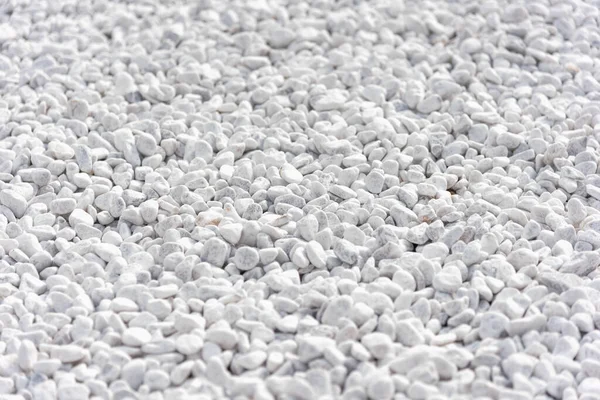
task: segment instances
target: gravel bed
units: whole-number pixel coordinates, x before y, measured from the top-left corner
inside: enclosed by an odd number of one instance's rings
[[[591,400],[600,398],[600,2],[596,0],[447,1],[435,0],[0,0],[0,400],[212,400],[388,400],[395,399]]]

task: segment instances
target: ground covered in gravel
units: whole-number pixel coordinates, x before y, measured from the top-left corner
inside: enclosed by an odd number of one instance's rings
[[[307,400],[472,399],[598,399],[600,391],[600,29],[600,3],[594,0],[506,1],[318,0],[177,1],[167,0],[3,0],[0,11],[0,400],[166,399]]]

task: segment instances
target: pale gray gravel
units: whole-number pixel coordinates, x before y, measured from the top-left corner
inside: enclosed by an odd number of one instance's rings
[[[198,0],[6,0],[0,2],[0,400],[233,399],[237,400],[340,399],[382,400],[423,399],[597,399],[600,388],[600,6],[599,0],[423,1],[401,0]]]

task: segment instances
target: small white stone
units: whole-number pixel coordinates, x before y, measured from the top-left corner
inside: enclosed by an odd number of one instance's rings
[[[172,306],[167,300],[161,299],[155,299],[153,300],[149,300],[146,304],[145,310],[149,312],[154,315],[159,319],[163,319],[169,316],[172,310]]]
[[[294,30],[285,28],[279,28],[273,29],[269,32],[269,45],[277,49],[286,47],[292,43],[296,37],[296,33]]]
[[[465,39],[460,46],[460,50],[465,53],[470,54],[477,52],[480,50],[482,46],[480,40],[476,38],[472,37]]]
[[[106,243],[99,243],[93,246],[93,250],[99,257],[108,262],[117,257],[120,257],[122,254],[120,248],[112,244]]]
[[[229,246],[223,241],[217,238],[211,238],[204,243],[201,254],[201,258],[206,261],[218,267],[222,267],[228,257],[229,253]]]
[[[313,240],[308,243],[306,247],[306,254],[310,262],[317,268],[321,268],[321,269],[326,267],[327,255],[325,251],[319,242]]]
[[[159,203],[155,200],[148,200],[139,205],[141,215],[145,222],[150,223],[155,221],[158,215],[159,209]]]
[[[115,297],[111,302],[110,309],[115,312],[127,312],[138,311],[138,307],[136,303],[128,298],[122,297]]]
[[[144,376],[146,367],[145,361],[141,359],[133,359],[123,366],[121,370],[121,378],[126,382],[127,382],[132,389],[137,390],[144,380]]]
[[[391,377],[383,375],[384,376],[377,376],[373,379],[368,381],[367,388],[367,393],[370,399],[383,400],[388,400],[392,399],[395,391],[394,383]]]
[[[191,355],[199,353],[202,348],[203,344],[203,340],[199,336],[191,334],[183,334],[178,337],[175,342],[177,351],[185,355]]]
[[[9,395],[14,392],[15,386],[15,384],[12,378],[8,377],[0,377],[0,395]],[[8,396],[5,398],[9,398]]]
[[[335,254],[341,261],[346,263],[352,265],[356,263],[358,259],[358,251],[354,245],[348,241],[343,239],[339,239],[334,246],[333,250]]]
[[[195,364],[193,360],[188,360],[174,367],[171,371],[170,378],[172,384],[178,386],[185,382],[190,375]]]
[[[522,248],[511,252],[506,259],[510,263],[514,266],[517,271],[526,266],[531,265],[537,265],[539,259],[539,255],[528,249]]]
[[[205,337],[205,341],[210,342],[217,344],[224,349],[230,349],[234,347],[237,343],[237,336],[235,332],[231,330],[227,329],[211,329],[207,331]]]
[[[314,240],[318,231],[319,223],[317,219],[314,215],[310,214],[300,219],[296,224],[297,231],[304,240],[309,241]]]
[[[71,213],[75,208],[77,204],[75,200],[70,198],[62,198],[53,200],[50,204],[50,211],[55,214],[62,215]]]
[[[568,215],[573,223],[579,223],[587,216],[587,212],[584,205],[580,200],[575,198],[571,198],[567,204]]]
[[[2,189],[0,192],[0,204],[5,206],[12,211],[15,217],[21,218],[25,212],[27,208],[27,201],[22,195],[15,191],[10,189]]]
[[[74,209],[69,216],[69,224],[71,227],[75,227],[76,225],[80,223],[91,226],[94,224],[94,218],[83,210],[81,209]]]
[[[489,311],[491,312],[487,312],[482,316],[479,329],[479,334],[482,339],[489,338],[499,338],[505,331],[507,326],[509,322],[509,318],[502,314],[495,312]]]
[[[18,355],[18,360],[20,368],[25,371],[29,371],[33,369],[33,367],[37,361],[38,356],[38,352],[34,344],[29,340],[23,340],[19,348]]]
[[[286,182],[291,183],[299,183],[303,180],[303,176],[295,167],[290,164],[286,163],[281,167],[280,172],[281,176]]]
[[[122,340],[123,344],[133,347],[141,347],[142,345],[151,341],[151,334],[145,329],[138,327],[133,327],[125,330],[122,335]]]
[[[253,370],[257,368],[265,362],[267,358],[267,353],[263,351],[253,351],[239,356],[235,362],[238,365],[245,369],[249,370]]]
[[[518,373],[522,374],[526,378],[530,377],[538,361],[537,359],[532,356],[526,354],[520,353],[514,353],[502,362],[502,368],[505,373],[509,378],[513,378],[514,374]]]
[[[240,223],[230,223],[232,224],[219,225],[219,232],[224,239],[232,245],[236,245],[240,240],[242,233],[243,229],[243,225]]]
[[[51,354],[52,358],[57,359],[64,363],[73,363],[81,360],[87,356],[88,352],[84,349],[75,345],[65,345],[61,346],[58,346],[52,349],[52,353]]]
[[[310,100],[310,104],[315,110],[320,111],[329,111],[338,109],[342,108],[346,101],[346,97],[343,92],[337,89],[333,89],[322,95],[315,97]]]
[[[52,359],[38,360],[33,366],[33,371],[45,375],[50,376],[57,370],[61,367],[61,360],[52,358]]]
[[[237,268],[241,270],[245,271],[249,270],[253,268],[259,263],[260,259],[257,249],[245,246],[236,250],[234,258],[234,262]]]
[[[427,97],[420,101],[417,105],[417,111],[424,114],[428,114],[440,109],[442,105],[442,101],[441,97],[436,94]]]
[[[361,342],[370,352],[373,356],[378,359],[382,359],[388,356],[392,350],[393,346],[393,343],[390,337],[383,333],[375,332],[366,335],[362,337]]]
[[[58,400],[84,400],[89,399],[90,393],[90,389],[86,386],[82,384],[74,384],[59,385],[58,390]]]
[[[144,384],[148,386],[152,390],[164,390],[169,387],[170,383],[170,379],[169,375],[165,371],[158,369],[154,369],[146,372],[144,376]]]
[[[373,170],[366,176],[365,181],[365,187],[370,193],[377,194],[381,193],[384,186],[385,178],[382,172],[375,170]]]
[[[87,101],[83,99],[71,99],[68,104],[68,110],[71,117],[75,119],[83,121],[88,116],[89,112],[89,106]]]
[[[406,346],[414,346],[422,344],[425,342],[425,339],[422,332],[420,332],[415,325],[412,320],[401,320],[396,323],[396,331],[397,337],[402,344]]]
[[[47,169],[41,168],[33,168],[32,171],[32,178],[33,182],[39,186],[45,186],[51,181],[52,175]]]
[[[328,325],[336,325],[336,322],[342,317],[348,315],[353,302],[351,297],[347,296],[342,296],[334,298],[330,301],[321,318],[322,323]]]
[[[363,88],[361,95],[367,100],[379,105],[385,103],[385,96],[386,92],[385,89],[380,86],[374,85],[368,85]]]
[[[38,238],[32,234],[24,233],[16,237],[16,241],[18,242],[19,248],[23,253],[29,257],[31,257],[35,254],[43,251],[43,249],[39,242]]]
[[[433,287],[437,290],[439,290],[451,293],[456,292],[462,284],[462,280],[460,272],[456,267],[448,267],[443,270],[435,275],[433,279]]]
[[[153,136],[147,133],[141,132],[143,133],[138,134],[136,138],[136,146],[141,155],[146,156],[151,156],[155,154],[157,145],[156,141]]]
[[[529,14],[527,10],[524,6],[517,4],[509,4],[504,10],[502,17],[503,21],[510,23],[515,23],[520,22],[528,18]]]

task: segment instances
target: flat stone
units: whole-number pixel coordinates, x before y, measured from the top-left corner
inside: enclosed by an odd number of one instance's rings
[[[58,346],[52,349],[51,357],[59,360],[64,363],[74,363],[79,361],[86,357],[89,353],[84,349],[75,345],[65,345],[61,346]]]
[[[290,183],[294,183],[298,184],[302,181],[304,177],[303,176],[295,167],[290,164],[286,163],[281,167],[280,172],[281,176],[286,182]]]
[[[151,341],[151,335],[146,329],[138,327],[133,327],[125,330],[123,333],[121,338],[123,343],[128,346],[135,347],[141,347],[142,345]]]

